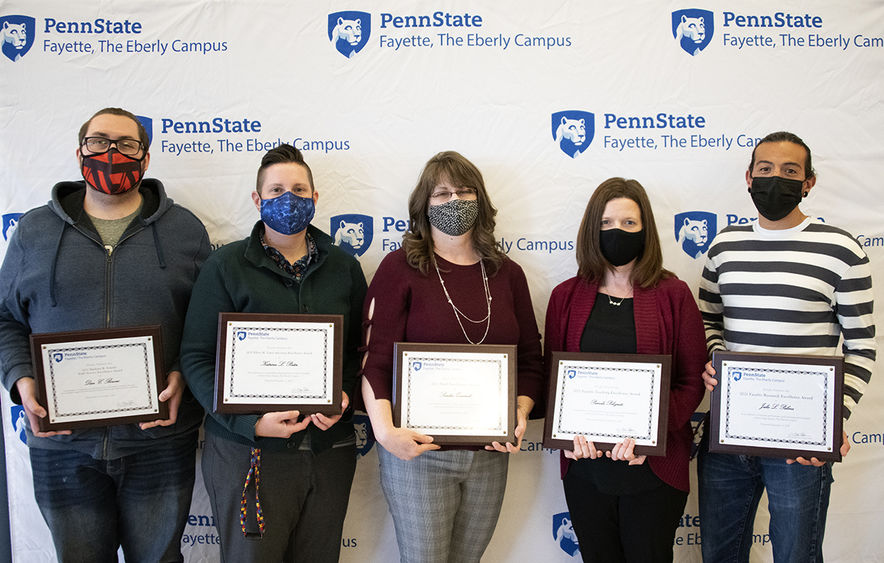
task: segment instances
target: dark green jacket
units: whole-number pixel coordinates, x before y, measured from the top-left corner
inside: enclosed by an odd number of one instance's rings
[[[253,432],[258,415],[233,415],[213,413],[214,384],[218,318],[219,312],[339,314],[344,316],[343,371],[343,389],[354,403],[360,358],[357,350],[361,337],[361,312],[366,290],[366,282],[359,263],[351,256],[332,243],[331,237],[311,225],[307,231],[315,240],[319,253],[319,259],[310,265],[300,283],[284,272],[267,256],[260,241],[264,223],[258,221],[249,238],[226,245],[214,252],[204,264],[193,290],[185,322],[180,361],[183,374],[193,394],[209,413],[206,419],[206,431],[223,438],[269,450],[278,450],[298,447],[309,431],[312,450],[319,452],[354,434],[351,417],[346,415],[335,426],[324,432],[313,425],[287,439],[256,437]]]

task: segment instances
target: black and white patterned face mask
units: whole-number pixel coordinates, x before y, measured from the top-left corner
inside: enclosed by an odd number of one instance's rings
[[[437,205],[430,205],[428,209],[428,219],[432,226],[444,233],[451,236],[460,236],[469,231],[475,224],[478,214],[478,202],[474,200],[453,199],[443,204]]]

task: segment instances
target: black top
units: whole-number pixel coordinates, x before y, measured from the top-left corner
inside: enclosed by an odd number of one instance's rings
[[[587,353],[605,353],[636,354],[636,335],[634,317],[634,303],[632,298],[615,298],[599,292],[583,332],[580,344],[580,351]],[[585,459],[572,463],[568,472],[575,472],[592,483],[601,493],[612,495],[622,495],[643,492],[660,486],[664,483],[652,472],[647,462],[636,466],[629,466],[627,462],[610,460],[607,456],[597,460]]]

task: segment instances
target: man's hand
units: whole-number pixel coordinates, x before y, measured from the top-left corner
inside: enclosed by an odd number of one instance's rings
[[[49,437],[57,435],[70,435],[72,431],[66,430],[43,432],[39,432],[39,419],[47,417],[47,411],[41,406],[37,400],[36,383],[33,377],[22,377],[16,381],[16,387],[20,396],[24,410],[28,418],[32,433],[36,436],[41,437]]]
[[[711,392],[715,389],[713,388],[718,384],[718,380],[715,378],[716,372],[712,365],[712,361],[706,363],[705,367],[705,371],[701,374],[707,391]]]
[[[787,459],[785,463],[789,464],[798,463],[802,465],[808,465],[818,467],[825,465],[826,461],[820,461],[815,457],[811,457],[809,460],[803,457],[798,457],[793,459]],[[851,447],[844,430],[842,430],[842,444],[840,448],[841,457],[843,458],[847,455],[851,448]]]
[[[138,426],[143,430],[159,426],[165,427],[173,425],[177,420],[177,415],[181,402],[185,386],[184,380],[180,371],[170,371],[167,377],[167,386],[159,395],[159,401],[164,402],[168,401],[169,415],[167,419],[159,419],[154,421],[142,423]]]

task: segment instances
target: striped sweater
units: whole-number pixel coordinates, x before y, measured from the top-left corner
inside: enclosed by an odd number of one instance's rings
[[[844,357],[844,398],[843,417],[848,418],[868,385],[876,355],[876,349],[871,276],[868,257],[853,237],[845,231],[808,218],[798,226],[783,230],[766,230],[757,225],[727,227],[718,234],[709,250],[699,290],[699,304],[706,330],[708,352],[723,350],[765,353],[836,355],[841,338]]]

